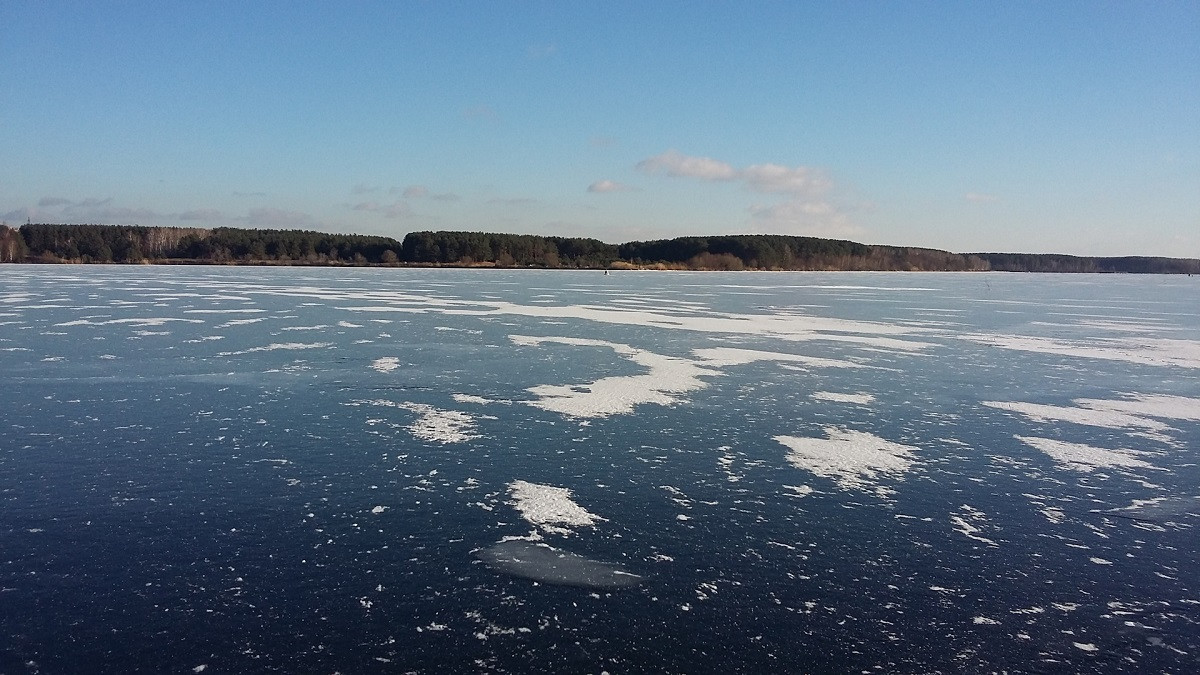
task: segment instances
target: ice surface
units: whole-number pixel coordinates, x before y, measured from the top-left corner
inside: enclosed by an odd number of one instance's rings
[[[509,574],[545,583],[592,588],[620,588],[634,586],[642,582],[642,577],[629,572],[621,566],[588,558],[543,544],[522,540],[511,540],[498,543],[480,552],[477,556],[491,568]]]

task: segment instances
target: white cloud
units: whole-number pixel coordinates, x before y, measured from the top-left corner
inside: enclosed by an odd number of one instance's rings
[[[399,218],[408,216],[412,214],[411,208],[406,202],[400,201],[396,201],[390,204],[382,204],[372,201],[355,204],[350,207],[354,210],[380,214],[387,218]]]
[[[537,199],[525,197],[514,197],[508,198],[499,197],[490,199],[486,203],[506,206],[519,207],[525,207],[540,204]]]
[[[588,186],[587,191],[593,193],[604,193],[621,192],[638,191],[639,188],[610,180],[601,180],[595,182]]]
[[[964,197],[967,201],[979,203],[986,203],[995,202],[999,200],[998,196],[982,193],[969,192],[964,195]]]
[[[761,193],[785,195],[789,198],[781,203],[752,205],[749,209],[752,228],[758,232],[829,237],[860,236],[863,232],[828,196],[835,186],[822,169],[803,166],[788,166],[770,163],[756,164],[739,169],[714,158],[686,156],[672,149],[639,162],[635,168],[647,173],[709,181],[740,182],[746,189]]]
[[[86,198],[77,202],[73,202],[69,204],[68,208],[94,208],[107,206],[112,203],[113,199],[110,197],[105,199],[95,198]]]
[[[749,189],[760,192],[806,195],[817,195],[825,193],[833,186],[822,170],[802,166],[792,167],[769,163],[752,165],[739,170],[727,163],[711,158],[684,155],[674,150],[669,151],[642,161],[635,165],[637,169],[650,174],[662,173],[672,177],[695,178],[712,181],[741,181]]]
[[[463,112],[463,117],[469,121],[486,122],[494,123],[499,121],[499,115],[490,105],[482,104],[466,108]]]
[[[790,167],[774,164],[759,164],[747,167],[739,173],[749,188],[760,192],[814,195],[826,193],[833,186],[822,171],[808,167]]]
[[[113,205],[113,198],[87,198],[76,200],[60,197],[44,197],[38,201],[39,207],[34,209],[26,208],[16,210],[3,214],[4,219],[24,219],[41,222],[113,224],[149,224],[167,217],[151,209],[145,208],[118,206]]]
[[[552,42],[547,44],[542,44],[530,45],[526,50],[527,56],[531,59],[543,59],[555,55],[558,51],[558,46]]]
[[[750,208],[752,219],[758,231],[764,233],[837,238],[858,237],[864,233],[861,227],[854,224],[847,215],[827,201],[791,200],[771,205],[755,205]]]
[[[222,220],[224,217],[222,212],[216,209],[195,209],[182,212],[178,215],[179,219],[185,221],[205,221]]]
[[[713,181],[729,181],[734,180],[738,177],[738,173],[730,164],[706,157],[699,157],[684,155],[674,150],[669,150],[661,154],[639,162],[636,166],[638,170],[652,174],[663,173],[672,177],[685,177]]]
[[[401,193],[404,198],[409,199],[431,199],[429,200],[448,202],[458,201],[462,198],[454,193],[436,193],[429,190],[426,186],[420,185],[411,185],[403,188],[393,187],[388,191],[392,194]]]

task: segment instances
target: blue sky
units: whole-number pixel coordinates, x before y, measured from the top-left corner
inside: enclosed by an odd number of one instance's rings
[[[459,229],[584,236],[616,241],[718,233],[802,234],[956,250],[1200,256],[1200,2],[1179,2],[346,2],[70,2],[11,0],[0,4],[0,215],[7,223],[68,222],[296,228],[402,236],[418,229]]]

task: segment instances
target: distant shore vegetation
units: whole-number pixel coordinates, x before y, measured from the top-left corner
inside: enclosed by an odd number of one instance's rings
[[[398,240],[389,237],[307,231],[230,228],[194,228],[30,223],[17,228],[0,225],[0,263],[124,263],[366,266],[431,266],[528,268],[722,270],[997,271],[1081,273],[1125,273],[1200,274],[1200,260],[1144,256],[1090,257],[1050,254],[992,253],[959,253],[923,248],[870,245],[850,241],[785,235],[741,235],[701,236],[612,244],[585,238],[451,231],[413,232]]]

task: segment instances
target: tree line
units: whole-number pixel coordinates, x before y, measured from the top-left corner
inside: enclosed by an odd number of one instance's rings
[[[232,228],[193,228],[89,225],[25,224],[17,230],[0,225],[0,261],[103,263],[164,262],[322,264],[386,264],[399,262],[400,241],[387,237],[291,230],[267,230]],[[6,242],[10,242],[11,254],[6,257]]]
[[[783,235],[731,235],[691,237],[609,244],[595,239],[460,231],[429,231],[408,233],[401,242],[389,237],[287,230],[40,224],[27,224],[15,229],[0,224],[0,262],[63,262],[92,263],[179,262],[226,264],[416,265],[570,268],[643,268],[717,270],[821,270],[1099,272],[1200,274],[1200,260],[1153,257],[1087,257],[1045,254],[981,253],[960,254],[934,249],[869,245],[851,241]]]

